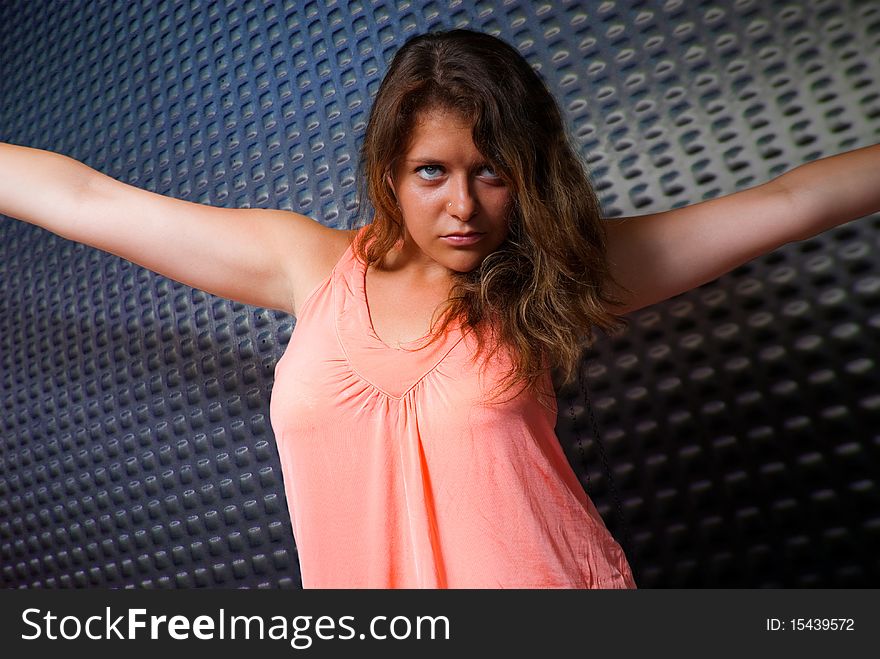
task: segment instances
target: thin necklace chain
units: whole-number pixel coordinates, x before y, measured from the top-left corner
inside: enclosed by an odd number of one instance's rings
[[[595,418],[587,389],[583,362],[578,368],[578,379],[579,387],[585,403],[585,407],[589,414],[593,431],[593,435],[599,448],[600,455],[604,469],[608,479],[612,495],[616,505],[617,517],[623,532],[623,540],[624,550],[631,568],[635,573],[634,556],[631,550],[631,540],[628,526],[623,515],[622,508],[612,473],[609,466],[605,449],[600,437],[599,429]],[[585,452],[580,432],[577,432],[577,442],[582,464],[587,480],[587,489],[590,494],[591,485]],[[577,422],[573,400],[569,407],[573,428],[577,429]]]

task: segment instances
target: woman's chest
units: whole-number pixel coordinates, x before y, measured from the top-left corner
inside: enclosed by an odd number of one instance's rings
[[[392,348],[397,348],[404,344],[412,343],[428,335],[431,328],[431,324],[448,294],[448,288],[413,288],[395,284],[371,274],[366,279],[366,296],[369,315],[373,330],[383,343]]]

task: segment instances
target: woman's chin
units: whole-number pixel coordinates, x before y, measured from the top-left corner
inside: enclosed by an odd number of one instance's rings
[[[461,274],[465,274],[473,271],[479,268],[482,262],[483,258],[475,258],[464,261],[466,262],[458,261],[447,265],[448,269]]]

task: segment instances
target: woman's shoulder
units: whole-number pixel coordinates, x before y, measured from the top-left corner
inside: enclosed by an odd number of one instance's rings
[[[339,229],[331,227],[325,227],[328,236],[327,245],[330,252],[341,250],[340,255],[353,241],[359,229]]]
[[[304,254],[294,267],[298,271],[293,278],[294,294],[294,301],[293,316],[297,315],[299,304],[322,282],[329,276],[334,267],[339,261],[355,238],[358,230],[338,229],[324,226],[321,240],[316,242],[312,245],[313,249],[306,249]]]

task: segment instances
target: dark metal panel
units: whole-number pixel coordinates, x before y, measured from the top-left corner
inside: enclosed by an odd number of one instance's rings
[[[878,141],[880,133],[880,3],[873,1],[757,2],[420,2],[58,2],[13,0],[0,6],[0,140],[66,153],[116,178],[163,194],[221,206],[287,208],[342,228],[354,222],[357,152],[373,96],[395,49],[411,34],[439,27],[467,26],[491,32],[512,43],[540,71],[559,99],[609,216],[676,207],[758,184],[805,161]],[[5,587],[41,586],[186,587],[297,587],[300,579],[268,409],[274,367],[294,327],[290,316],[221,300],[22,222],[0,221],[0,579]],[[878,585],[878,314],[878,220],[875,216],[781,248],[691,292],[633,314],[628,334],[596,343],[586,379],[633,538],[640,587]],[[588,418],[573,392],[560,392],[559,437],[612,530],[619,536],[596,446],[586,437],[587,464],[581,466],[574,439]],[[576,424],[565,413],[575,404]]]

